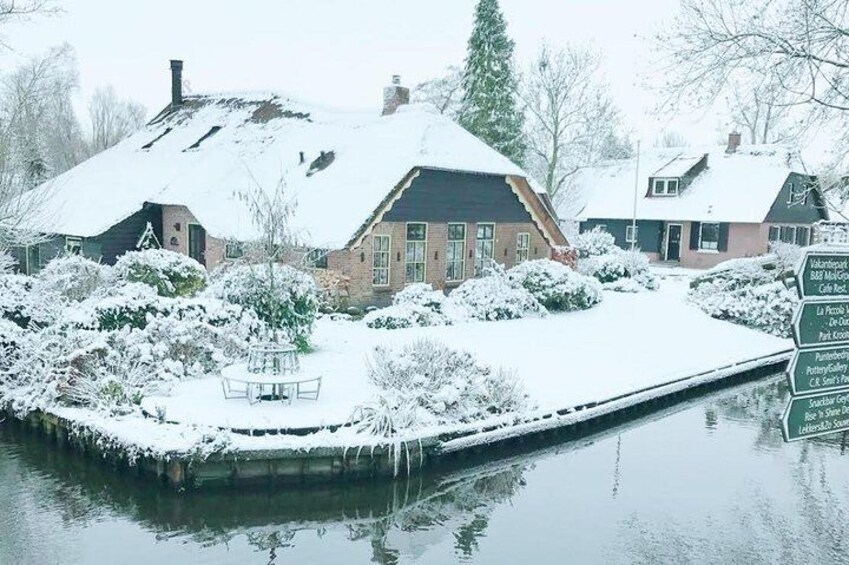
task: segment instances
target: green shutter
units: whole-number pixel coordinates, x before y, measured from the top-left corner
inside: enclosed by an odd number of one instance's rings
[[[699,240],[700,222],[690,222],[690,241],[689,250],[697,250],[698,248]]]
[[[728,250],[729,228],[729,223],[719,223],[719,230],[718,251],[722,252],[726,252]]]

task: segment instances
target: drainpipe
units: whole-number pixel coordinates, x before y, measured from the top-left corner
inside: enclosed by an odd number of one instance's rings
[[[639,188],[639,173],[640,151],[640,140],[637,140],[636,159],[635,186],[633,203],[632,224],[632,235],[631,250],[636,249],[637,239],[637,232],[636,228],[637,216],[637,208]]]

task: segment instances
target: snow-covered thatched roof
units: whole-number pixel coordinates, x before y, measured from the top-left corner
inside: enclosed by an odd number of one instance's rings
[[[710,221],[756,223],[763,222],[789,174],[793,172],[807,174],[797,153],[782,145],[761,145],[741,146],[733,153],[727,153],[725,145],[716,147],[658,149],[641,152],[637,179],[636,158],[613,161],[580,170],[574,178],[574,197],[557,206],[560,219],[629,219],[633,216],[635,189],[637,193],[636,215],[638,219],[655,220]],[[680,195],[667,197],[649,196],[649,178],[654,177],[681,177],[696,166],[707,154],[707,167],[696,175],[691,184],[682,189]]]
[[[258,235],[241,196],[259,187],[271,192],[281,179],[296,204],[293,227],[308,244],[318,247],[342,248],[387,195],[416,166],[475,172],[526,176],[520,168],[451,121],[422,106],[402,106],[395,115],[331,110],[272,93],[189,96],[176,112],[165,112],[136,134],[45,184],[51,232],[87,237],[97,235],[140,209],[144,203],[186,205],[213,237],[246,240]]]

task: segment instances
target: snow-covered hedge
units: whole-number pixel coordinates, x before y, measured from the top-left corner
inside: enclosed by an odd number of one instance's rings
[[[480,278],[468,280],[451,292],[444,304],[444,311],[453,320],[475,320],[492,321],[522,318],[531,315],[545,315],[545,309],[534,297],[531,293],[500,269],[493,269]]]
[[[789,289],[782,283],[777,281],[749,286],[731,288],[719,282],[707,282],[690,291],[687,298],[689,302],[697,306],[712,317],[729,321],[766,332],[781,337],[790,337],[792,314],[798,302],[798,297],[795,291]]]
[[[436,312],[440,312],[446,297],[442,291],[434,290],[431,284],[425,283],[415,283],[407,286],[393,297],[393,305],[414,305],[423,307]]]
[[[372,404],[359,408],[354,417],[360,429],[374,435],[390,436],[404,430],[436,424],[470,422],[494,415],[521,411],[529,407],[528,396],[514,374],[504,370],[494,370],[477,362],[471,354],[453,349],[435,340],[419,340],[403,346],[391,347],[375,347],[369,367],[369,380],[381,390],[379,400]]]
[[[8,252],[4,251],[0,251],[0,274],[7,274],[11,273],[14,268],[16,264],[15,260]]]
[[[183,254],[160,249],[147,250],[127,253],[119,258],[114,267],[114,273],[121,280],[128,282],[137,282],[146,284],[156,289],[159,295],[169,297],[185,297],[194,295],[205,287],[207,279],[206,269],[198,262]]]
[[[270,328],[281,331],[284,337],[297,346],[300,351],[309,350],[309,340],[320,303],[320,292],[313,278],[307,274],[288,266],[275,264],[272,269],[267,265],[239,266],[218,273],[205,294],[250,309]]]
[[[548,259],[540,259],[524,262],[508,271],[508,276],[524,288],[541,304],[549,311],[569,311],[589,308],[601,301],[602,297],[601,286],[595,279],[577,273],[565,265]]]
[[[624,250],[616,248],[611,252],[600,255],[589,256],[579,261],[578,270],[583,274],[593,277],[604,284],[606,290],[622,291],[655,290],[659,287],[657,279],[651,271],[648,258],[640,250]],[[629,283],[621,283],[622,279],[632,279]]]
[[[108,282],[110,274],[108,268],[80,255],[69,255],[54,258],[37,274],[35,285],[36,294],[51,293],[57,294],[71,301],[81,301],[89,297]]]
[[[597,227],[589,231],[577,235],[569,241],[578,254],[579,258],[591,257],[613,253],[618,249],[616,245],[614,236],[601,228]]]
[[[28,327],[31,323],[41,327],[48,325],[54,322],[60,313],[62,306],[62,298],[58,295],[46,292],[38,295],[33,291],[34,283],[32,278],[22,275],[5,274],[0,276],[0,318],[8,320],[23,328]]]
[[[397,329],[446,325],[450,323],[449,319],[444,314],[426,306],[413,303],[403,303],[372,311],[364,316],[363,321],[368,327],[378,329]]]

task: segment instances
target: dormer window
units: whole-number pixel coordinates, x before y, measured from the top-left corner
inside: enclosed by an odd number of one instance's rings
[[[652,196],[677,196],[679,192],[679,178],[652,178]]]

